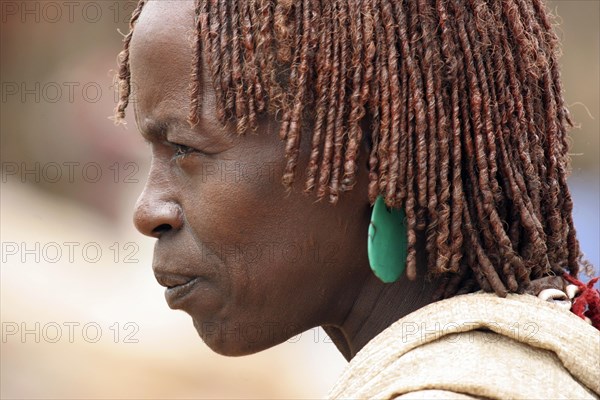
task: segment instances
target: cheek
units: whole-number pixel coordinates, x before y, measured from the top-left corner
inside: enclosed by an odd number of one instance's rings
[[[182,189],[181,204],[189,223],[197,232],[199,239],[216,236],[225,241],[238,241],[242,239],[254,238],[256,234],[261,235],[260,225],[277,217],[273,215],[274,199],[282,197],[283,193],[277,186],[275,180],[275,174],[266,168],[259,170],[254,163],[244,163],[236,161],[226,161],[222,160],[204,164],[181,185]]]
[[[199,170],[182,185],[181,203],[187,224],[200,248],[210,248],[227,268],[227,273],[234,286],[246,282],[252,283],[252,276],[259,273],[258,269],[273,262],[273,246],[282,233],[280,212],[284,214],[288,212],[277,207],[276,201],[284,196],[271,165],[261,167],[256,162],[244,163],[236,161],[216,161],[210,164],[205,163]]]
[[[301,277],[308,266],[315,265],[323,255],[323,246],[319,245],[314,230],[317,224],[313,220],[313,213],[302,208],[313,205],[311,199],[297,193],[287,198],[273,164],[248,163],[244,165],[238,162],[223,162],[212,166],[210,176],[196,176],[187,182],[181,201],[186,220],[200,248],[209,248],[217,255],[226,271],[222,271],[230,287],[231,301],[245,308],[253,305],[260,306],[269,298],[282,298],[286,293],[277,294],[279,287],[282,291],[293,289],[296,281]]]
[[[284,163],[283,156],[283,145],[277,138],[262,132],[254,136],[250,134],[238,138],[233,148],[220,154],[213,159],[199,159],[197,164],[187,177],[187,181],[181,186],[185,191],[181,202],[190,222],[196,230],[200,240],[212,237],[224,243],[243,243],[249,241],[267,240],[274,230],[273,224],[278,224],[288,211],[281,209],[281,201],[286,196],[281,180]]]

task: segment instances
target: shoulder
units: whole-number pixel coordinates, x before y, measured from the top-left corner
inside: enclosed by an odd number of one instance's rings
[[[502,299],[492,294],[475,293],[433,303],[399,320],[367,344],[352,361],[331,393],[332,397],[361,397],[393,398],[409,393],[429,389],[446,390],[467,395],[482,396],[491,398],[568,397],[594,398],[593,392],[600,393],[600,372],[597,367],[597,361],[600,357],[600,333],[579,318],[557,306],[528,295],[510,295]]]

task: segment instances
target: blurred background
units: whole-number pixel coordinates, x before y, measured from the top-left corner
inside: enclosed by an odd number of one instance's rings
[[[0,240],[2,245],[0,308],[2,325],[0,394],[2,398],[75,398],[79,399],[170,398],[323,398],[346,363],[320,328],[309,331],[279,346],[252,356],[231,359],[214,354],[199,340],[188,316],[168,309],[161,289],[150,272],[153,240],[140,236],[131,225],[131,211],[148,172],[149,151],[138,135],[130,113],[128,128],[115,127],[108,118],[116,102],[112,80],[122,37],[135,2],[127,1],[1,1],[1,155],[2,163]],[[578,127],[571,132],[573,167],[570,185],[575,201],[575,222],[585,255],[596,267],[600,265],[599,244],[600,177],[599,173],[600,5],[598,1],[548,1],[549,7],[561,17],[559,31],[563,44],[562,71],[567,101]]]

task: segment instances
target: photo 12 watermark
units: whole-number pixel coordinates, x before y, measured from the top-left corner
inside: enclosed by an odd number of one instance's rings
[[[88,242],[71,241],[65,242],[30,242],[2,241],[1,246],[1,263],[6,265],[32,263],[67,264],[96,264],[100,262],[132,264],[139,263],[137,256],[140,249],[139,243],[129,241],[124,243],[114,242],[108,245],[92,241]]]
[[[521,342],[525,342],[533,344],[537,343],[535,336],[539,330],[538,324],[534,322],[530,322],[520,323],[516,322],[510,325],[502,324],[491,321],[484,326],[479,322],[471,321],[449,322],[443,324],[439,322],[421,322],[401,321],[400,326],[401,334],[399,339],[404,343],[413,342],[427,342],[437,340],[444,340],[452,343],[464,340],[472,344],[475,339],[474,335],[483,331],[487,331],[498,332],[498,335],[485,335],[483,340],[487,343],[494,343],[500,340],[502,336],[506,336]]]
[[[64,321],[60,322],[53,321],[45,322],[27,322],[3,321],[1,324],[1,331],[2,343],[16,342],[21,343],[73,343],[77,342],[92,343],[99,343],[103,337],[108,340],[114,343],[123,343],[130,344],[139,343],[139,338],[135,336],[139,333],[140,329],[139,325],[134,322],[115,322],[111,323],[85,322]]]
[[[335,263],[340,250],[340,244],[334,241],[309,243],[302,241],[285,241],[252,241],[232,243],[221,243],[211,242],[203,243],[199,257],[199,261],[204,262],[215,262],[226,259],[229,261],[245,265],[271,263],[280,260],[290,264],[302,262],[329,264]]]
[[[90,81],[2,81],[0,88],[0,98],[3,103],[19,103],[23,104],[30,103],[38,104],[42,103],[55,104],[72,104],[81,102],[91,104],[98,103],[104,96],[109,95],[114,103],[118,102],[119,96],[115,82],[110,83]],[[130,83],[131,90],[130,103],[134,103],[136,98],[135,94],[137,87],[134,81]]]
[[[199,329],[201,336],[205,341],[214,338],[231,342],[256,343],[263,341],[268,342],[273,341],[275,337],[290,337],[284,342],[293,344],[305,341],[316,344],[323,343],[328,344],[333,343],[331,339],[321,328],[317,327],[301,332],[298,325],[291,323],[284,324],[276,322],[248,323],[235,323],[227,324],[211,322],[204,322],[199,325]]]
[[[2,0],[0,4],[1,19],[2,23],[16,23],[29,24],[36,23],[53,24],[66,23],[70,24],[79,23],[86,23],[91,24],[102,23],[127,24],[138,2],[134,0],[114,1],[109,0],[103,1],[32,1],[29,0],[19,1]]]
[[[6,183],[10,181],[16,181],[22,183],[40,183],[57,184],[61,183],[72,184],[92,184],[100,182],[111,182],[117,184],[136,184],[140,182],[139,176],[140,166],[135,162],[115,162],[108,164],[104,164],[92,161],[86,162],[75,161],[49,162],[42,163],[37,161],[27,162],[6,161],[1,163],[1,179],[2,183]]]

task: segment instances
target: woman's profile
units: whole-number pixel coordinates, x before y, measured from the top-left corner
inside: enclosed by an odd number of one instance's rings
[[[583,258],[573,223],[573,204],[567,185],[570,116],[564,104],[558,61],[558,40],[543,0],[330,0],[219,0],[141,1],[137,4],[120,58],[118,120],[123,118],[130,99],[139,130],[152,148],[152,163],[148,181],[135,209],[134,222],[142,233],[156,238],[153,269],[171,307],[189,313],[200,336],[212,350],[225,355],[244,355],[267,349],[313,327],[321,325],[350,364],[329,395],[336,398],[591,398],[600,397],[600,292],[578,280],[580,273],[592,269]],[[253,328],[252,341],[230,332]]]

